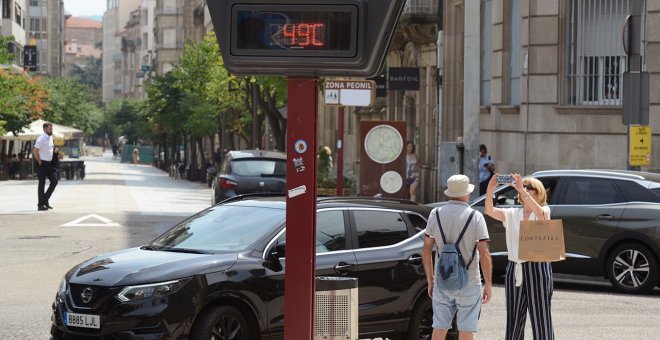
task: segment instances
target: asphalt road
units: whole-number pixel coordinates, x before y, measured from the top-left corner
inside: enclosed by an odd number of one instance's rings
[[[162,172],[149,166],[131,166],[114,162],[106,158],[87,160],[88,174],[84,181],[62,181],[51,201],[56,210],[36,213],[36,181],[0,182],[0,265],[0,339],[49,339],[51,305],[60,280],[67,270],[76,264],[98,254],[143,244],[187,216],[209,205],[211,191],[203,184],[184,181],[175,181]],[[645,296],[625,295],[614,292],[608,283],[600,282],[579,281],[563,278],[556,281],[553,302],[553,317],[557,339],[660,339],[660,290]],[[477,339],[495,340],[504,338],[505,322],[504,289],[501,280],[495,283],[493,301],[483,307]],[[531,339],[531,326],[527,325],[526,338]],[[96,214],[100,219],[89,214]]]

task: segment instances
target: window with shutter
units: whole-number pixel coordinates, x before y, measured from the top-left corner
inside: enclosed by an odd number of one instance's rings
[[[599,105],[620,106],[622,97],[623,74],[627,69],[627,58],[623,49],[621,39],[621,31],[623,22],[630,11],[630,0],[570,0],[568,10],[568,51],[566,101],[568,105]]]

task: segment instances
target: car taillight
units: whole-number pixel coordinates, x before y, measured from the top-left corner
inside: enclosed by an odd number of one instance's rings
[[[232,189],[236,187],[237,185],[237,183],[228,179],[224,178],[220,178],[219,181],[220,186],[224,189]]]

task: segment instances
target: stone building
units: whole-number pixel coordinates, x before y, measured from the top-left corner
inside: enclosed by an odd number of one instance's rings
[[[25,0],[0,0],[1,32],[3,36],[14,36],[14,41],[8,46],[9,52],[14,54],[14,61],[9,65],[3,65],[2,68],[9,68],[11,72],[21,72],[23,64],[22,56],[24,47],[28,41],[26,38],[26,24],[27,8]]]
[[[480,42],[481,55],[479,85],[481,90],[479,120],[481,142],[488,145],[490,153],[496,158],[499,171],[529,174],[537,170],[561,168],[594,168],[625,169],[627,165],[627,126],[622,123],[624,89],[623,84],[623,73],[628,70],[629,58],[624,50],[621,38],[622,26],[627,15],[631,13],[633,0],[482,0],[479,5],[482,31]],[[658,92],[660,61],[653,57],[660,49],[660,1],[652,0],[647,2],[642,14],[642,70],[650,72],[650,107],[649,124],[654,132],[653,142],[659,143],[660,120]],[[462,17],[469,17],[465,12],[465,2],[445,2],[445,36],[463,36]],[[463,50],[460,39],[453,41],[446,39],[444,49],[460,55]],[[454,92],[444,87],[443,95],[446,101],[459,101],[464,91]],[[659,169],[660,151],[656,148],[651,157],[655,163],[641,170]],[[442,113],[456,116],[464,113],[458,110]],[[444,59],[444,70],[452,67],[450,60]]]
[[[34,42],[37,48],[37,68],[36,73],[55,77],[64,75],[64,46],[65,42],[64,33],[65,12],[62,0],[28,0],[29,11],[25,14],[29,16],[29,24],[26,28],[28,41]]]
[[[123,89],[122,80],[122,67],[123,57],[121,49],[122,47],[122,36],[121,32],[130,18],[131,13],[138,8],[140,4],[140,0],[107,0],[107,8],[103,18],[103,54],[102,58],[103,72],[103,86],[102,94],[103,102],[107,103],[117,98],[121,98]]]
[[[65,24],[65,73],[67,73],[72,69],[71,65],[77,65],[83,67],[87,62],[89,57],[97,58],[101,58],[102,53],[101,46],[103,38],[102,23],[92,19],[72,17],[67,17]]]

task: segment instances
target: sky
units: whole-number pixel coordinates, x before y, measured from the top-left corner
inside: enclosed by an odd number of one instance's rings
[[[75,17],[96,16],[102,16],[106,9],[106,0],[64,0],[64,6],[66,11],[70,13]]]

